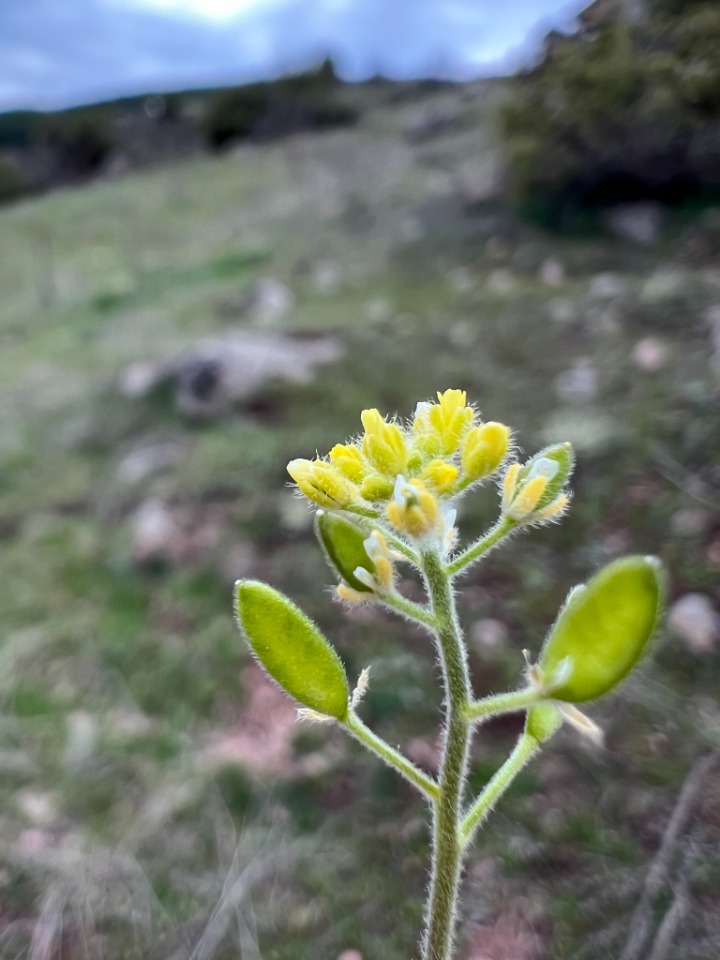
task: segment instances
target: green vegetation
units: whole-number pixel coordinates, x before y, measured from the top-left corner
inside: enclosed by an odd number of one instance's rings
[[[512,459],[510,428],[497,422],[483,422],[463,390],[436,391],[437,401],[419,401],[410,420],[385,419],[375,407],[361,411],[364,432],[357,440],[334,445],[325,458],[290,460],[287,471],[316,510],[316,532],[337,582],[336,596],[350,604],[377,604],[400,615],[430,634],[442,673],[443,715],[437,776],[430,776],[364,724],[358,713],[369,687],[371,666],[364,667],[351,694],[345,669],[331,643],[287,596],[257,581],[240,580],[235,584],[237,622],[264,671],[300,706],[299,717],[314,723],[337,723],[424,795],[432,816],[432,855],[422,948],[423,960],[449,960],[456,955],[456,933],[463,864],[477,832],[527,764],[566,721],[598,744],[603,739],[599,728],[573,704],[597,699],[618,687],[643,655],[657,627],[665,598],[662,564],[654,557],[627,557],[605,566],[589,583],[573,587],[549,633],[537,664],[526,650],[525,678],[511,691],[475,699],[468,668],[469,650],[457,613],[457,579],[514,534],[556,522],[567,512],[574,457],[568,442],[545,447],[524,464]],[[468,791],[470,750],[476,726],[506,714],[525,714],[524,727],[511,753],[475,794]],[[460,498],[501,474],[498,519],[474,542],[463,546],[455,521]],[[424,602],[418,603],[396,585],[407,564],[422,578]]]
[[[294,76],[240,87],[184,91],[162,95],[139,96],[52,112],[16,111],[0,115],[0,150],[11,150],[17,162],[12,168],[0,154],[0,204],[18,198],[22,193],[35,192],[88,179],[104,171],[113,159],[128,167],[145,166],[205,150],[210,152],[243,139],[270,140],[309,130],[327,130],[356,124],[359,118],[358,97],[347,95],[329,60],[318,67]],[[15,170],[19,165],[27,172],[22,178]]]
[[[25,179],[18,168],[18,164],[10,158],[0,153],[0,204],[21,198],[29,192],[29,187]]]
[[[718,199],[720,188],[718,143],[720,134],[720,66],[716,52],[720,43],[720,10],[715,3],[697,1],[689,3],[658,0],[647,17],[637,22],[612,15],[570,37],[553,36],[539,65],[514,77],[501,116],[513,194],[523,209],[546,223],[561,223],[578,207],[650,198],[673,203]]]
[[[717,526],[720,451],[711,310],[718,302],[718,227],[710,217],[672,225],[655,251],[607,240],[554,238],[516,221],[496,198],[468,217],[457,188],[498,150],[490,131],[497,84],[378,105],[357,127],[197,160],[17,203],[0,211],[0,605],[3,621],[0,649],[0,957],[27,956],[33,936],[57,953],[122,960],[177,955],[251,958],[256,940],[265,960],[335,959],[343,949],[359,949],[365,960],[408,960],[419,925],[428,847],[426,810],[410,788],[338,735],[295,724],[292,708],[263,688],[233,624],[231,580],[240,575],[268,581],[288,594],[330,635],[353,678],[369,662],[377,663],[362,719],[431,772],[439,708],[433,651],[420,634],[362,616],[350,625],[316,581],[318,554],[309,513],[287,495],[285,464],[360,428],[359,409],[406,410],[407,400],[456,384],[478,400],[483,414],[524,426],[516,441],[527,451],[568,438],[579,448],[574,500],[564,524],[491,556],[460,594],[461,616],[472,625],[470,666],[478,695],[495,693],[515,682],[524,646],[537,653],[567,589],[616,555],[641,551],[661,555],[670,573],[671,595],[716,591],[720,558]],[[648,869],[694,758],[717,744],[717,655],[662,640],[644,677],[592,712],[606,732],[607,749],[596,755],[561,733],[552,752],[517,780],[480,860],[471,858],[461,934],[479,954],[538,937],[560,959],[619,955]],[[117,388],[130,364],[179,358],[203,339],[242,331],[332,335],[345,353],[312,383],[269,383],[236,409],[201,424],[179,415],[167,387],[133,400]],[[694,906],[677,937],[682,956],[715,960],[712,896],[718,873],[717,791],[710,782],[675,852],[684,858]],[[178,532],[168,553],[144,564],[134,554],[134,517],[149,500],[162,502]],[[480,790],[518,735],[513,722],[499,719],[475,744],[473,789]],[[295,308],[272,320],[243,307],[249,286],[271,276],[294,293]],[[457,111],[463,123],[416,147],[400,134],[435,110]],[[470,537],[484,530],[497,502],[492,490],[468,501],[461,518]],[[128,458],[166,443],[174,455],[145,473],[128,471]],[[266,728],[285,732],[263,745],[264,767],[253,748]]]
[[[203,119],[203,131],[209,145],[217,149],[228,143],[251,137],[269,139],[307,129],[319,130],[356,124],[359,110],[342,100],[342,86],[336,77],[331,61],[327,61],[317,70],[272,82],[259,83],[213,93],[208,99],[207,110]]]

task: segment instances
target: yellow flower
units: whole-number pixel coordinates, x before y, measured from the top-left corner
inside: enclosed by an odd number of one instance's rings
[[[510,429],[502,423],[489,422],[473,428],[467,433],[463,442],[461,460],[464,478],[467,482],[471,483],[489,476],[496,471],[506,456],[508,451],[510,440]]]
[[[440,506],[435,498],[419,480],[406,481],[399,475],[396,484],[394,496],[386,508],[387,515],[390,522],[396,529],[414,539],[421,539],[434,532],[440,532],[442,521]]]
[[[342,474],[336,467],[321,460],[310,461],[305,459],[293,459],[287,466],[288,472],[300,490],[307,498],[321,506],[330,509],[344,509],[357,499],[357,489]]]
[[[416,437],[416,445],[426,456],[452,456],[458,449],[463,436],[473,422],[475,415],[473,408],[466,405],[466,392],[452,389],[442,393],[438,392],[438,403],[418,403],[413,424],[413,431]]]
[[[365,456],[372,465],[381,475],[388,476],[393,478],[404,471],[407,463],[408,453],[402,430],[395,424],[389,423],[382,417],[377,409],[362,410],[361,420],[366,432],[362,439],[362,450]]]

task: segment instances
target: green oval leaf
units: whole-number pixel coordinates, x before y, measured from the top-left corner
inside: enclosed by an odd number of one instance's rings
[[[237,618],[255,655],[270,676],[288,693],[307,708],[343,721],[348,712],[349,688],[344,668],[337,654],[313,622],[289,599],[266,584],[255,581],[238,581],[235,589]]]
[[[546,679],[551,682],[553,674],[568,674],[548,693],[553,699],[576,703],[596,699],[611,690],[627,676],[644,653],[655,631],[662,606],[664,591],[664,579],[660,560],[652,557],[627,557],[611,563],[604,568],[584,586],[571,591],[547,639],[539,660],[539,665]]]
[[[359,592],[372,592],[369,587],[355,577],[354,572],[358,567],[362,567],[374,575],[375,565],[368,555],[364,546],[366,535],[359,527],[342,517],[328,512],[322,512],[317,515],[316,524],[316,532],[324,551],[329,564],[347,585]]]

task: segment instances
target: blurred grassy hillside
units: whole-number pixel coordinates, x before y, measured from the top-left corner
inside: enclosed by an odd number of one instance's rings
[[[654,246],[638,246],[609,237],[558,238],[519,224],[496,191],[492,114],[502,91],[490,83],[385,104],[354,129],[311,135],[55,194],[0,210],[0,693],[0,957],[322,959],[355,949],[367,960],[403,960],[414,955],[427,867],[427,813],[409,789],[333,729],[295,725],[293,709],[258,677],[231,619],[231,582],[236,575],[263,578],[287,591],[333,636],[352,676],[373,665],[365,719],[431,769],[439,706],[432,650],[404,624],[364,608],[350,617],[333,603],[309,516],[286,489],[286,460],[319,452],[358,430],[362,407],[409,415],[415,402],[451,385],[466,389],[488,418],[512,423],[523,451],[566,438],[578,446],[573,510],[559,527],[527,534],[473,572],[462,593],[478,694],[505,689],[520,676],[523,647],[536,651],[568,588],[620,552],[659,553],[669,565],[672,601],[691,592],[717,604],[720,573],[720,437],[718,427],[720,224],[716,213],[670,222]],[[720,942],[717,772],[707,771],[666,854],[657,892],[644,885],[695,760],[718,746],[720,658],[712,633],[691,623],[682,637],[663,637],[640,678],[591,712],[608,736],[601,752],[564,732],[520,779],[471,858],[464,912],[462,957],[501,959],[621,957],[638,903],[650,928],[664,924],[676,957],[714,959]],[[181,416],[166,383],[145,394],[127,389],[129,374],[191,355],[201,340],[248,332],[336,340],[343,354],[310,383],[270,382],[222,415],[198,421]],[[473,784],[479,788],[503,758],[519,727],[514,719],[484,728],[477,737]],[[495,518],[496,494],[490,489],[462,505],[461,530],[471,537]],[[249,292],[268,279],[284,294],[283,309],[257,310]],[[162,545],[148,554],[138,542],[141,517],[155,518]]]

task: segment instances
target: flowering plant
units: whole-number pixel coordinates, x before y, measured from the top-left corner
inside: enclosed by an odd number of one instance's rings
[[[236,614],[253,652],[271,677],[301,704],[302,717],[337,723],[415,786],[428,800],[433,816],[433,857],[422,949],[422,960],[451,960],[463,859],[481,824],[527,762],[565,721],[600,742],[601,730],[576,706],[603,696],[624,680],[648,647],[658,621],[664,593],[661,564],[656,558],[633,556],[610,563],[584,585],[571,590],[534,663],[527,651],[524,681],[516,690],[476,700],[470,681],[467,650],[456,612],[456,580],[499,543],[521,530],[558,521],[570,506],[568,485],[575,461],[569,443],[548,446],[523,463],[516,459],[510,428],[498,422],[482,422],[462,390],[446,390],[432,403],[420,402],[408,425],[386,420],[376,409],[362,411],[363,434],[354,441],[334,446],[325,459],[291,461],[287,468],[300,493],[317,508],[316,530],[329,564],[338,578],[337,595],[348,604],[376,602],[423,626],[435,641],[444,683],[444,718],[441,761],[437,778],[431,777],[370,730],[357,715],[370,672],[363,670],[352,693],[342,661],[318,628],[285,595],[255,580],[236,583]],[[476,798],[466,798],[470,742],[474,728],[490,716],[524,711],[525,728],[511,754]],[[457,544],[456,506],[461,497],[492,477],[501,478],[499,517],[485,535],[461,549]],[[421,605],[398,592],[395,571],[401,562],[412,565],[422,576],[428,601]]]

